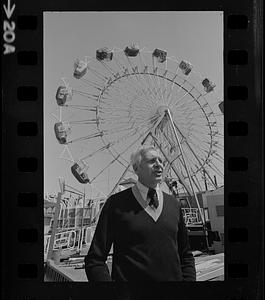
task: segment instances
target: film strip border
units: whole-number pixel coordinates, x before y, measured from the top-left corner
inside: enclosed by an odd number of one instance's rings
[[[11,15],[4,20],[4,42],[12,53],[12,46],[17,45],[14,53],[4,57],[3,80],[5,88],[3,94],[4,101],[3,110],[3,177],[4,189],[2,209],[4,220],[4,229],[2,237],[5,248],[2,256],[5,260],[4,283],[19,285],[23,295],[15,293],[17,299],[29,300],[44,299],[42,295],[43,288],[48,288],[43,283],[43,228],[42,224],[43,204],[43,108],[43,83],[42,14],[27,13],[14,10]],[[225,286],[230,288],[222,294],[222,299],[259,299],[259,277],[262,273],[262,222],[260,212],[263,206],[262,200],[261,139],[261,82],[260,53],[261,43],[258,35],[261,15],[254,6],[249,8],[236,7],[225,11],[224,28],[225,49],[224,53],[225,71],[224,104],[225,126],[225,213]],[[223,290],[213,283],[208,294],[213,296],[217,290]],[[197,286],[196,294],[201,292],[204,286]],[[14,291],[6,290],[6,293],[14,295]],[[49,285],[50,292],[54,293],[53,288]],[[6,299],[16,298],[6,295]]]

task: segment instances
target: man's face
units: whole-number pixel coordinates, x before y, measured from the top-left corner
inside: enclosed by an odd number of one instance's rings
[[[139,166],[136,171],[136,173],[138,176],[139,181],[143,184],[148,187],[155,187],[158,183],[162,181],[162,175],[164,167],[163,163],[163,159],[159,153],[155,150],[148,150],[144,155]]]

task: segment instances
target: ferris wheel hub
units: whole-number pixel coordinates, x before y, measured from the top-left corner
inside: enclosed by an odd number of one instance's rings
[[[158,107],[157,112],[159,116],[166,115],[169,111],[172,115],[172,113],[167,105],[162,105]]]

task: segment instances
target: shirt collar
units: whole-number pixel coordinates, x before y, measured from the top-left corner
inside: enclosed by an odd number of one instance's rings
[[[138,180],[136,183],[136,185],[142,197],[146,202],[147,200],[147,195],[149,188],[144,185]],[[158,194],[159,190],[159,185],[157,185],[155,189],[157,192]]]

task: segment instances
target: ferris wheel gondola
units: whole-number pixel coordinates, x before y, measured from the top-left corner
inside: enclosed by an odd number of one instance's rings
[[[62,112],[64,119],[56,123],[54,127],[56,137],[59,143],[64,145],[76,154],[73,145],[78,144],[77,149],[83,148],[86,153],[82,156],[75,157],[71,169],[72,173],[80,183],[91,183],[107,169],[117,162],[124,168],[130,171],[129,158],[131,152],[143,145],[154,145],[162,152],[169,167],[166,176],[176,177],[174,188],[177,192],[183,190],[193,193],[202,190],[203,182],[207,181],[212,188],[216,188],[216,183],[213,179],[213,175],[218,177],[221,184],[223,180],[223,103],[215,93],[216,85],[207,77],[202,78],[196,73],[192,64],[185,60],[178,61],[175,57],[169,57],[167,51],[157,48],[151,51],[133,44],[124,49],[103,47],[97,50],[94,56],[75,61],[72,81],[59,86],[56,92],[56,101]],[[106,151],[111,154],[112,158],[97,174],[88,174],[88,166],[93,163],[91,158],[98,154]],[[99,139],[103,142],[100,148],[94,149],[84,146],[87,140]]]

